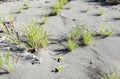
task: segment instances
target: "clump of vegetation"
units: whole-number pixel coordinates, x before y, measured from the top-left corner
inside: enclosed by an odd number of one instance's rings
[[[104,75],[104,79],[120,79],[120,77],[118,76],[119,75],[113,72],[111,75],[109,75],[105,73]]]
[[[53,12],[52,13],[57,15],[60,11],[61,10],[60,5],[59,3],[55,3],[53,6]]]
[[[70,39],[68,39],[67,42],[67,47],[69,51],[71,51],[76,48],[79,46],[75,43],[76,42]]]
[[[4,22],[4,17],[0,16],[0,27],[1,31],[5,32],[6,30],[4,24],[5,20]]]
[[[44,47],[48,44],[48,36],[46,30],[45,30],[35,22],[31,22],[26,28],[25,30],[26,34],[25,34],[27,39],[26,40],[26,44],[29,49],[38,49]]]
[[[59,57],[58,60],[58,62],[60,62],[64,60],[64,58],[63,57]]]
[[[105,13],[103,9],[99,9],[98,12],[98,14],[96,15],[100,16],[104,14]]]
[[[49,15],[45,14],[43,15],[43,19],[42,19],[44,24],[47,22],[48,16]]]
[[[92,33],[90,29],[85,29],[82,34],[83,40],[83,44],[85,45],[89,45],[91,43]]]
[[[114,28],[110,27],[108,27],[108,29],[106,31],[106,35],[108,36],[112,36],[113,32],[114,32]]]
[[[12,23],[15,21],[15,20],[12,9],[11,9],[9,13],[9,17],[7,18],[9,18],[9,22]]]
[[[28,2],[24,1],[24,3],[25,9],[29,9],[30,8],[30,4]]]
[[[77,43],[75,42],[80,35],[81,33],[81,29],[78,27],[74,28],[69,34],[67,40],[67,47],[69,51],[71,51],[76,48],[78,47]]]
[[[105,24],[103,23],[101,23],[99,30],[99,34],[102,36],[112,36],[113,32],[114,32],[114,28],[110,27],[105,28]]]
[[[9,73],[14,69],[12,61],[12,58],[10,56],[10,52],[9,51],[4,55],[0,55],[0,67],[7,71]]]
[[[22,8],[19,4],[18,6],[17,10],[18,8],[18,13],[21,13],[23,9]]]
[[[53,10],[52,14],[56,14],[57,15],[60,11],[63,6],[67,3],[67,0],[60,0],[56,2],[55,2],[53,6]]]
[[[85,12],[87,12],[91,9],[88,7],[87,7],[85,8]]]
[[[7,40],[11,42],[10,43],[17,45],[20,44],[20,40],[15,36],[17,35],[11,34],[7,34],[6,37]]]
[[[56,68],[55,67],[55,72],[60,72],[63,68],[61,65],[59,66]]]

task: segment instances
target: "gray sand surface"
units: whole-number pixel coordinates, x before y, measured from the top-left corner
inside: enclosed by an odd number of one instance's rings
[[[105,23],[111,25],[112,28],[113,26],[115,30],[113,36],[101,39],[97,39],[97,40],[93,39],[92,43],[86,47],[81,47],[77,48],[71,52],[67,52],[66,53],[65,48],[62,44],[64,44],[64,42],[56,43],[48,45],[45,49],[41,49],[38,52],[42,60],[41,64],[36,64],[32,65],[30,62],[19,59],[17,63],[14,64],[15,68],[11,73],[7,74],[0,74],[0,79],[103,79],[103,76],[105,72],[109,73],[116,72],[120,75],[120,20],[115,20],[114,18],[118,15],[120,15],[120,4],[108,6],[102,5],[98,2],[87,2],[87,0],[71,0],[70,2],[66,4],[59,14],[55,16],[49,16],[47,22],[43,26],[47,31],[50,36],[50,38],[58,40],[60,39],[67,34],[73,28],[71,27],[75,27],[73,23],[77,23],[80,22],[86,25],[85,26],[85,27],[89,27],[96,31],[103,17],[105,22]],[[45,13],[50,13],[51,9],[52,6],[55,1],[56,0],[47,0],[50,3],[45,3],[46,0],[39,0],[40,1],[34,0],[30,0],[29,2],[31,8],[27,10],[23,10],[22,13],[17,14],[13,14],[16,19],[13,24],[14,24],[16,30],[22,32],[25,27],[26,26],[22,26],[25,25],[29,24],[32,20],[36,20],[41,23],[41,16]],[[18,3],[22,6],[23,6],[22,1],[17,1],[15,2],[5,2],[1,4],[0,5],[0,11],[2,16],[4,16],[5,20],[9,20],[8,15],[11,8],[15,12],[17,9],[17,3]],[[61,71],[57,73],[51,72],[53,70],[60,65],[64,66],[63,67],[62,71]],[[99,9],[103,9],[105,13],[104,14],[103,16],[96,16],[97,13]],[[56,59],[60,56],[61,56],[65,59],[60,63],[56,61]],[[89,11],[85,13],[83,11],[88,7],[89,7]],[[71,6],[71,8],[67,10],[64,8]],[[75,19],[77,21],[72,21]]]

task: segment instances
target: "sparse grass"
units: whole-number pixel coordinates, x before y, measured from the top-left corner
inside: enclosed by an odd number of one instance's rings
[[[82,36],[83,38],[83,44],[85,45],[89,45],[91,42],[92,37],[92,33],[90,29],[85,29],[83,32]]]
[[[113,32],[114,32],[114,28],[110,27],[110,26],[106,28],[104,23],[103,22],[100,24],[99,33],[101,36],[112,36]]]
[[[69,39],[71,39],[75,41],[77,37],[79,37],[81,34],[81,28],[77,27],[75,28],[69,33],[68,38]]]
[[[54,2],[53,8],[53,12],[52,13],[57,15],[60,11],[61,10],[60,5],[57,1],[55,4]]]
[[[78,46],[75,41],[76,41],[76,39],[80,36],[81,32],[81,29],[78,27],[74,28],[69,34],[67,40],[67,47],[69,51],[71,51],[76,48],[78,47]]]
[[[3,17],[1,15],[0,17],[0,27],[3,32],[6,32],[5,25],[4,27],[4,22],[5,22]]]
[[[12,10],[9,12],[9,16],[8,19],[9,17],[9,22],[12,23],[15,21],[15,20]]]
[[[64,58],[63,57],[59,57],[58,60],[58,62],[60,62],[64,60]]]
[[[113,32],[114,32],[114,28],[110,27],[108,27],[108,29],[106,31],[106,35],[108,36],[112,36]]]
[[[86,7],[85,10],[85,12],[88,12],[90,9],[90,7]]]
[[[42,18],[44,25],[47,21],[48,17],[48,15],[44,13],[43,18],[43,20]]]
[[[53,12],[52,13],[57,15],[60,11],[63,6],[67,3],[67,0],[58,0],[58,1],[54,3],[53,8]]]
[[[23,9],[22,8],[19,4],[17,8],[18,9],[18,13],[21,13]]]
[[[24,1],[24,3],[25,9],[29,9],[30,8],[30,4],[26,1]]]
[[[67,0],[59,0],[60,6],[61,9],[67,2]]]
[[[8,71],[9,72],[10,72],[14,69],[13,66],[12,60],[10,56],[10,51],[8,51],[5,56],[5,62],[6,68]]]
[[[109,75],[105,73],[104,75],[104,79],[120,79],[119,75],[115,73],[113,73],[110,75]]]
[[[13,66],[12,59],[10,56],[10,52],[9,51],[4,55],[0,55],[0,67],[5,69],[6,71],[10,73],[14,68]]]
[[[101,35],[105,35],[105,30],[106,32],[105,28],[105,24],[103,22],[100,24],[99,33]]]
[[[100,16],[104,14],[105,13],[103,9],[99,9],[98,12],[99,17]]]
[[[56,70],[58,72],[60,72],[63,68],[61,65],[57,67]]]
[[[75,43],[76,42],[70,39],[68,39],[67,42],[67,47],[69,51],[71,51],[78,47],[79,46]]]
[[[20,40],[18,40],[18,39],[15,35],[11,35],[7,34],[6,38],[9,42],[10,40],[10,43],[18,45],[19,43],[20,45]]]
[[[26,42],[28,43],[26,43],[28,48],[31,49],[38,49],[46,46],[48,42],[48,38],[46,30],[45,30],[40,26],[35,23],[37,22],[31,22],[26,28],[25,30],[26,34],[26,39],[27,37]]]

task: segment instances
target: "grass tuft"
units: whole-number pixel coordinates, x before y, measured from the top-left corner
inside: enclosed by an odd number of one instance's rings
[[[85,29],[83,32],[82,36],[83,38],[83,44],[85,45],[89,45],[91,42],[92,37],[92,33],[90,29]]]
[[[40,26],[35,23],[37,22],[31,22],[25,29],[26,35],[26,39],[27,37],[26,42],[28,43],[26,43],[28,48],[33,49],[38,49],[44,47],[48,44],[48,38],[46,30],[45,30]]]
[[[1,68],[5,68],[6,71],[10,73],[14,68],[13,66],[12,59],[10,56],[10,51],[8,49],[8,52],[4,55],[0,55],[0,66]]]
[[[109,75],[105,73],[104,75],[104,79],[120,79],[120,77],[118,76],[119,75],[113,72],[111,75]]]

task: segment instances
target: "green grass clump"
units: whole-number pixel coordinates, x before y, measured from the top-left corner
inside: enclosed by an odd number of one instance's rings
[[[103,9],[99,9],[98,12],[99,17],[100,16],[104,14],[105,13]]]
[[[60,5],[61,9],[68,1],[66,0],[59,0]]]
[[[88,12],[90,9],[90,7],[86,7],[85,10],[85,12]]]
[[[45,14],[43,15],[43,19],[42,19],[44,24],[47,22],[48,16],[49,15]]]
[[[105,73],[104,75],[104,79],[120,79],[120,77],[117,75],[119,74],[113,73],[110,75],[109,75]]]
[[[53,8],[53,12],[51,13],[58,14],[62,8],[67,2],[67,0],[58,0],[58,1],[54,3]]]
[[[15,21],[14,15],[13,14],[13,10],[11,9],[9,13],[9,17],[7,18],[9,18],[9,22],[12,23]]]
[[[83,44],[85,45],[89,45],[91,42],[92,37],[92,33],[90,29],[85,29],[83,32],[82,36],[83,38]]]
[[[12,59],[10,56],[10,52],[9,51],[4,55],[0,55],[0,67],[5,69],[6,71],[10,73],[14,68],[13,66]]]
[[[60,72],[63,68],[61,65],[56,68],[57,72]]]
[[[112,36],[113,32],[114,32],[114,28],[110,27],[105,28],[105,24],[103,23],[101,23],[99,30],[99,34],[102,36]]]
[[[63,57],[59,57],[58,60],[58,62],[60,62],[64,60],[64,58]]]
[[[18,9],[18,13],[21,13],[23,9],[22,8],[19,4],[17,8]]]
[[[67,40],[67,47],[69,51],[71,51],[76,48],[78,47],[77,43],[75,42],[80,35],[81,33],[81,29],[78,27],[74,28],[69,34]]]
[[[20,40],[14,35],[8,34],[7,33],[6,38],[10,43],[18,45],[19,43],[20,45]]]
[[[71,51],[78,47],[79,46],[75,43],[76,42],[70,39],[68,39],[67,42],[67,47],[69,51]]]
[[[29,9],[30,8],[30,4],[28,2],[24,2],[25,9]]]
[[[26,28],[25,30],[26,34],[26,39],[27,37],[26,42],[28,43],[26,43],[28,48],[33,49],[38,49],[44,47],[48,44],[48,38],[46,30],[45,30],[40,26],[37,24],[35,23],[37,22],[31,22]]]
[[[114,28],[110,27],[108,27],[108,29],[106,31],[106,35],[108,36],[112,36],[113,32],[114,32]]]
[[[56,2],[55,4],[54,2],[53,8],[53,12],[51,13],[58,14],[59,13],[61,9],[60,4]]]

